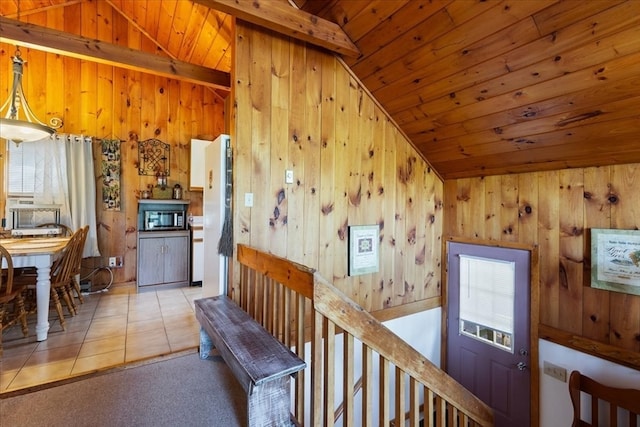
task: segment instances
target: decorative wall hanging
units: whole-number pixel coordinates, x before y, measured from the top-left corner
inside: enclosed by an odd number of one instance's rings
[[[349,226],[348,266],[348,275],[352,276],[378,272],[379,268],[379,225],[372,225]]]
[[[170,175],[170,145],[163,142],[157,139],[150,139],[138,142],[138,175],[147,175],[164,178],[164,184],[166,187],[166,177]]]
[[[640,230],[591,229],[591,287],[630,294],[640,295]]]
[[[120,177],[121,167],[120,146],[121,140],[105,140],[101,140],[102,158],[102,168],[103,184],[102,191],[103,209],[110,210],[120,211],[121,205],[121,188]]]

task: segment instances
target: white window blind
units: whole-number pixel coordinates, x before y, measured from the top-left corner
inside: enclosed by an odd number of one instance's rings
[[[460,318],[500,331],[512,334],[514,327],[515,263],[505,261],[460,255]]]
[[[33,196],[35,191],[36,167],[36,145],[32,142],[24,142],[18,145],[7,140],[8,163],[7,174],[8,174],[7,185],[8,185],[7,192],[9,197],[29,196]]]

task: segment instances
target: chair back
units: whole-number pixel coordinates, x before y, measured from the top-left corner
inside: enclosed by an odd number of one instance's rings
[[[569,383],[569,391],[574,413],[574,417],[572,427],[589,426],[599,426],[599,415],[600,402],[608,403],[609,407],[609,416],[608,425],[612,427],[618,427],[618,407],[629,412],[629,419],[628,426],[637,426],[640,415],[640,390],[619,388],[607,386],[596,381],[582,374],[578,371],[573,371],[570,376]],[[591,396],[591,423],[581,420],[581,392]]]
[[[13,278],[14,272],[12,258],[10,254],[5,247],[0,245],[0,266],[7,264],[5,268],[2,268],[2,274],[0,274],[0,298],[4,297],[12,293],[13,283]]]
[[[77,231],[81,232],[78,242],[76,242],[77,246],[76,251],[74,255],[75,258],[73,262],[74,267],[71,274],[74,276],[80,274],[84,248],[87,239],[89,228],[88,224]]]
[[[51,282],[52,286],[59,284],[66,283],[75,275],[76,267],[76,262],[82,254],[82,248],[79,244],[83,243],[86,236],[83,227],[74,232],[69,241],[62,252],[61,256],[54,263],[51,270]]]

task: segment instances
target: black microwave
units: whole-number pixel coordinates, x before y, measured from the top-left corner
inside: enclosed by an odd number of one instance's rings
[[[143,230],[148,231],[179,230],[186,230],[185,211],[153,210],[148,210],[144,212]]]

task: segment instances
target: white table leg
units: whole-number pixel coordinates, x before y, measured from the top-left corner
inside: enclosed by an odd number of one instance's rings
[[[36,266],[37,270],[36,296],[37,298],[37,316],[36,333],[37,341],[43,341],[47,339],[47,335],[49,328],[48,316],[49,312],[50,294],[50,272],[51,268],[49,259],[43,262],[38,261]]]

